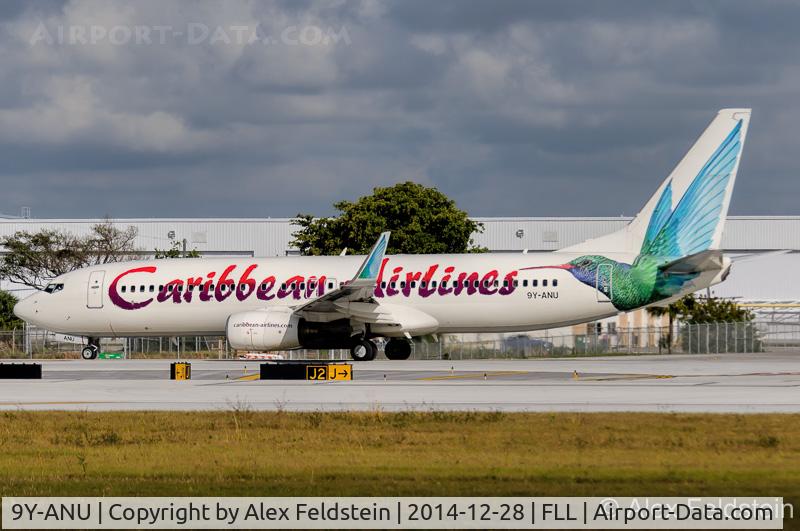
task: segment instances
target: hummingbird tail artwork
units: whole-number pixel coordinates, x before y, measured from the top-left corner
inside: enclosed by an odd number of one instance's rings
[[[703,273],[720,270],[725,277],[728,268],[720,250],[721,239],[750,118],[750,109],[722,109],[634,219],[620,231],[560,250],[575,257],[560,265],[532,267],[566,269],[580,282],[600,292],[620,311],[627,311],[695,291],[700,288],[695,282]]]

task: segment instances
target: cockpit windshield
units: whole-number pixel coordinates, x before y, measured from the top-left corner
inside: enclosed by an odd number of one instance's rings
[[[64,288],[64,284],[62,283],[51,283],[46,286],[43,291],[47,293],[54,293],[60,291]]]

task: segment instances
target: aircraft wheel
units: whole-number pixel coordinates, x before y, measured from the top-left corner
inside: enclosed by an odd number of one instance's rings
[[[374,359],[376,355],[377,349],[376,345],[372,341],[364,339],[360,339],[355,341],[355,342],[351,348],[351,356],[354,361],[370,361]]]
[[[91,360],[97,358],[98,349],[94,345],[90,345],[83,348],[81,352],[82,359],[87,360]]]
[[[405,360],[409,358],[411,354],[411,344],[409,341],[402,339],[391,339],[386,344],[384,352],[388,360]]]

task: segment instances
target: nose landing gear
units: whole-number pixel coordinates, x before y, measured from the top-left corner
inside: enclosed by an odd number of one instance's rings
[[[83,348],[81,352],[82,359],[87,360],[91,360],[96,358],[100,350],[100,344],[98,338],[88,338],[88,345]]]

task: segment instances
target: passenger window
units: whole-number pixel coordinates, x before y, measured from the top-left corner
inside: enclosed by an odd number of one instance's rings
[[[553,279],[552,284],[553,287],[557,287],[558,285],[558,281],[557,279]]]
[[[513,282],[513,286],[516,287],[518,287],[518,280],[514,280]]]
[[[164,290],[164,285],[159,285],[159,289],[158,287],[159,292],[163,292]]]
[[[542,281],[542,285],[543,287],[547,287],[548,285],[548,281],[547,279],[543,279]]]
[[[396,282],[391,282],[390,285],[391,288],[394,289],[396,288]]]
[[[537,287],[538,285],[538,279],[533,279],[532,282],[532,287]]]
[[[427,283],[425,282],[427,281],[421,281],[421,287],[424,288],[425,288]]]
[[[154,285],[150,285],[149,288],[149,292],[154,292],[155,288],[155,286]]]
[[[130,291],[131,293],[135,293],[136,291],[136,286],[132,286],[134,285],[130,286]]]
[[[400,284],[401,289],[403,289],[407,286],[406,285],[405,281],[401,281]]]
[[[305,290],[305,283],[303,282],[301,283],[300,284],[300,288],[301,290]]]
[[[430,284],[432,288],[436,288],[437,284],[437,281],[434,280],[433,282],[432,280]]]
[[[381,283],[381,288],[384,289],[386,288],[386,283],[387,282],[383,281]]]
[[[527,287],[528,285],[528,281],[529,280],[525,279],[523,281],[523,287]]]
[[[126,286],[123,285],[121,288],[121,292],[125,293],[126,291]],[[53,290],[49,291],[52,292],[52,291]]]
[[[441,287],[443,288],[447,288],[447,281],[442,281],[441,283]]]
[[[286,284],[284,283],[281,284],[281,289],[285,291],[286,289]]]
[[[334,288],[334,284],[331,282],[329,282],[328,285],[328,289],[332,289]]]
[[[508,284],[508,280],[504,280],[503,282],[503,286],[506,287],[508,287],[509,283]]]
[[[474,286],[475,288],[479,287],[479,281],[475,280],[474,282]]]
[[[494,287],[498,287],[499,286],[499,282],[500,281],[496,280],[494,282]]]
[[[265,290],[266,292],[267,285],[265,284],[261,284],[259,287],[260,291],[264,292]]]
[[[465,286],[463,287],[468,287],[469,285],[469,281],[465,280],[463,285]]]
[[[182,285],[178,285],[177,288],[178,292],[182,292],[183,290],[183,285],[181,284]]]

